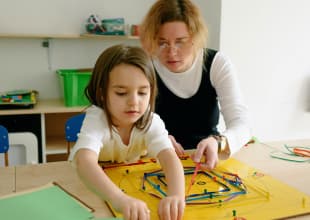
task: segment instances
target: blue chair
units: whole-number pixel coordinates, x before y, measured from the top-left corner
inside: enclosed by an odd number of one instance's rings
[[[71,148],[71,146],[70,146],[72,142],[76,142],[78,137],[79,136],[77,136],[80,131],[83,121],[85,117],[85,113],[80,113],[82,114],[75,115],[71,117],[66,121],[65,126],[65,136],[67,143],[67,155],[69,156]]]
[[[8,166],[9,162],[8,157],[9,144],[8,131],[4,126],[0,125],[0,153],[4,153],[4,156],[5,166]]]

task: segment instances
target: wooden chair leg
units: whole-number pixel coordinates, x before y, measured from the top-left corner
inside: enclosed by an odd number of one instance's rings
[[[5,162],[5,166],[9,166],[8,156],[8,152],[7,151],[4,155]]]
[[[71,148],[70,143],[71,142],[67,142],[67,155],[69,158]]]

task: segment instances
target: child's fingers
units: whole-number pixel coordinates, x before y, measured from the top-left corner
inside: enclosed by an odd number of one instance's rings
[[[149,220],[150,218],[150,210],[148,209],[141,209],[139,213],[139,215],[137,219],[142,219]]]

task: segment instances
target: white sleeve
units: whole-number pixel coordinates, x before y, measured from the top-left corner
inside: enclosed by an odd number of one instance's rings
[[[92,106],[87,109],[85,117],[79,134],[78,135],[78,139],[73,148],[70,154],[69,159],[70,161],[73,160],[75,153],[80,149],[89,149],[93,151],[98,155],[103,144],[104,138],[107,134],[109,132],[105,117],[104,111],[96,106]]]
[[[218,52],[214,58],[211,68],[210,73],[210,78],[212,86],[215,88],[218,98],[220,106],[220,110],[223,116],[224,121],[226,129],[222,134],[227,138],[229,146],[229,152],[224,153],[218,156],[222,159],[226,159],[232,154],[236,152],[250,140],[251,136],[250,122],[248,109],[246,105],[237,80],[236,72],[234,67],[228,58],[223,55],[222,53]]]
[[[145,138],[149,156],[153,157],[157,157],[158,153],[163,150],[169,148],[173,148],[172,142],[170,140],[168,135],[168,131],[166,130],[165,125],[161,118],[160,118],[158,114],[154,113],[153,114],[152,122],[146,133]]]

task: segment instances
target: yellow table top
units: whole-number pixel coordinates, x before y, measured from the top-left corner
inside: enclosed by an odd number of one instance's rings
[[[15,192],[20,192],[29,189],[42,186],[51,182],[57,182],[66,190],[80,199],[91,207],[95,209],[94,215],[97,217],[113,217],[109,209],[103,201],[87,188],[81,181],[72,166],[66,161],[61,162],[55,162],[33,165],[28,165],[12,167],[0,167],[0,196],[6,195]],[[298,163],[281,160],[270,157],[270,153],[275,150],[279,150],[283,149],[283,144],[303,146],[310,146],[310,140],[303,140],[299,141],[290,141],[276,142],[265,144],[259,143],[251,144],[243,148],[232,157],[239,160],[287,184],[308,195],[310,195],[310,177],[309,173],[310,163]],[[310,217],[297,217],[294,219],[306,219]]]

